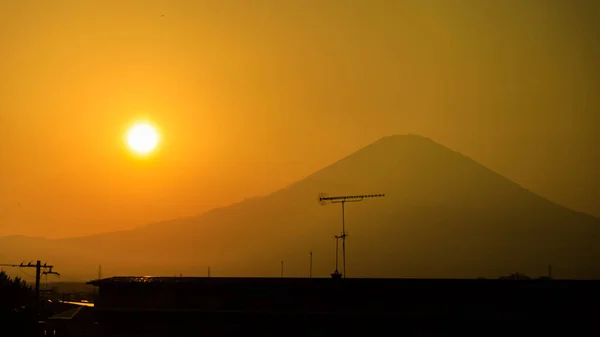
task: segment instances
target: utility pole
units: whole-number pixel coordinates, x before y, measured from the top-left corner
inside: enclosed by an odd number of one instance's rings
[[[210,271],[210,266],[208,266],[208,278],[210,278],[210,274],[211,270]]]
[[[41,264],[40,260],[38,260],[35,265],[36,271],[35,291],[36,295],[36,301],[39,301],[40,295],[40,280]]]
[[[281,264],[281,278],[283,278],[283,263],[284,263],[282,259]]]
[[[20,264],[0,264],[0,266],[16,267],[25,268],[36,268],[35,285],[35,294],[36,302],[39,303],[40,295],[40,283],[41,275],[45,275],[52,274],[59,276],[61,275],[57,272],[55,272],[51,269],[55,266],[49,265],[45,263],[42,265],[40,260],[37,260],[36,264],[32,264],[32,261],[25,265],[23,262]]]
[[[343,271],[343,277],[346,278],[347,277],[346,266],[346,254],[345,241],[347,234],[345,231],[345,202],[359,202],[366,198],[383,197],[386,195],[382,194],[356,195],[341,196],[331,197],[327,197],[322,193],[318,198],[319,203],[323,206],[326,202],[337,203],[341,203],[342,215],[342,232],[340,236],[342,240]]]

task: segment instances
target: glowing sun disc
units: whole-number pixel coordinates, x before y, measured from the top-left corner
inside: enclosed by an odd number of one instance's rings
[[[147,123],[137,123],[128,130],[127,137],[127,143],[130,149],[135,152],[139,154],[148,154],[154,150],[158,144],[159,140],[159,135],[155,128],[151,125]]]

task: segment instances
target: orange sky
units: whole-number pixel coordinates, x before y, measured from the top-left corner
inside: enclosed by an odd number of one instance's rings
[[[597,1],[475,1],[261,1],[41,0],[37,1],[0,1],[0,198],[0,235],[15,234],[63,237],[129,228],[160,220],[193,214],[278,189],[384,136],[405,133],[422,134],[463,153],[532,190],[566,206],[600,216],[599,114],[600,6]],[[139,119],[148,119],[159,126],[163,139],[160,150],[147,160],[134,157],[122,145],[126,126]]]

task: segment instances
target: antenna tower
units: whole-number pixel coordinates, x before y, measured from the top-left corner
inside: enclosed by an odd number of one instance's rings
[[[347,277],[346,266],[346,257],[345,240],[348,235],[345,231],[345,206],[344,208],[346,202],[359,202],[366,198],[384,197],[384,194],[353,195],[342,196],[328,197],[324,194],[319,194],[318,200],[321,205],[324,205],[328,202],[333,203],[340,203],[342,211],[342,233],[338,238],[336,235],[336,248],[337,246],[337,239],[340,238],[342,239],[342,247],[343,269],[343,277],[346,278]],[[336,274],[338,273],[337,268],[337,247],[336,250]]]

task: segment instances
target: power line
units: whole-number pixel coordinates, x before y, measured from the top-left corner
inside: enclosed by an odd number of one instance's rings
[[[61,275],[57,272],[53,271],[54,266],[45,263],[42,265],[40,260],[37,260],[36,264],[33,264],[31,260],[28,264],[21,263],[19,264],[0,264],[0,266],[16,267],[21,268],[36,268],[35,285],[35,294],[36,300],[39,304],[40,292],[40,281],[41,275],[46,275],[51,274],[59,276]]]
[[[19,273],[20,273],[26,276],[30,279],[34,279],[35,277],[35,276],[30,274],[26,272],[22,269],[18,269]]]

